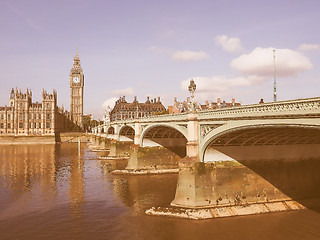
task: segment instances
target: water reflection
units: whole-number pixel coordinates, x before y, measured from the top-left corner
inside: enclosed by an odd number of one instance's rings
[[[84,148],[79,159],[76,144],[63,144],[61,145],[40,145],[0,146],[0,239],[131,239],[135,240],[146,239],[211,239],[213,236],[218,239],[233,239],[237,238],[252,239],[320,239],[320,213],[308,210],[286,213],[203,221],[198,222],[171,218],[145,216],[144,210],[154,206],[168,206],[174,197],[178,175],[140,176],[121,176],[112,175],[109,171],[116,168],[123,168],[127,165],[125,161],[93,160],[97,154],[88,151]]]
[[[171,202],[174,197],[175,193],[178,175],[174,174],[170,175],[161,175],[139,176],[113,176],[112,181],[113,188],[114,192],[119,199],[125,204],[130,207],[131,213],[135,215],[144,214],[145,210],[154,206],[167,206]]]
[[[83,162],[79,157],[75,157],[71,162],[70,171],[69,185],[70,185],[69,189],[70,205],[71,211],[74,217],[75,217],[79,218],[81,214],[82,206],[85,200],[84,199],[84,190],[83,169]]]
[[[18,146],[14,146],[0,147],[0,176],[7,184],[12,193],[17,197],[25,192],[31,191],[35,185],[39,184],[45,198],[49,195],[54,196],[56,192],[55,179],[56,168],[55,161],[55,145],[44,145],[39,147],[24,145],[20,145]]]
[[[117,169],[125,169],[127,165],[128,160],[123,160],[117,159],[115,160],[98,160],[98,165],[103,169],[102,171],[107,182],[112,184],[114,194],[126,205],[130,207],[131,213],[135,215],[144,214],[145,210],[154,206],[160,206],[167,205],[173,200],[175,193],[178,176],[177,174],[153,175],[129,176],[131,175],[112,175],[111,172]]]
[[[29,206],[21,212],[37,210],[41,208],[50,208],[54,206],[54,200],[64,204],[69,201],[72,216],[80,217],[81,209],[84,202],[84,189],[83,170],[84,162],[74,153],[78,150],[73,144],[68,145],[26,145],[0,146],[0,187],[2,191],[2,200],[0,200],[0,210],[4,209],[7,204],[17,201],[20,205]],[[37,202],[36,205],[31,203]]]

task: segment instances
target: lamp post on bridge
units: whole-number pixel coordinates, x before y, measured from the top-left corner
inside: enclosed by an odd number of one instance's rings
[[[191,111],[194,112],[195,110],[195,106],[193,98],[194,98],[194,93],[196,89],[196,85],[193,79],[190,80],[190,86],[189,84],[188,89],[191,94]]]

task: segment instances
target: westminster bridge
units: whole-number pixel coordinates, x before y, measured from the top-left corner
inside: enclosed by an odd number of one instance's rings
[[[93,135],[108,139],[113,139],[119,142],[133,142],[136,149],[132,155],[136,158],[128,161],[127,169],[134,170],[166,167],[171,168],[173,157],[170,163],[163,161],[157,162],[156,154],[148,156],[152,164],[148,164],[148,158],[144,157],[139,160],[139,151],[145,153],[144,148],[151,149],[167,149],[175,155],[180,168],[176,196],[171,205],[186,207],[195,207],[232,205],[242,203],[278,201],[310,197],[319,194],[320,169],[320,97],[240,106],[195,112],[161,115],[150,117],[112,122],[95,127],[92,131]]]

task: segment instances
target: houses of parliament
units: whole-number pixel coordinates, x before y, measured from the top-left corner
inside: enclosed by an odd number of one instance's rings
[[[70,92],[70,112],[57,106],[57,93],[54,89],[51,94],[44,90],[42,92],[42,102],[32,103],[32,91],[28,89],[24,93],[17,89],[12,89],[10,95],[9,106],[0,107],[0,135],[54,135],[61,132],[71,131],[77,129],[83,129],[83,101],[84,75],[80,63],[78,51],[76,51],[76,54],[73,60],[73,65],[71,69],[69,78]]]

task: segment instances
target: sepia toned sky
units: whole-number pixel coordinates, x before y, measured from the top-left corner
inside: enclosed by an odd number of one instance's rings
[[[145,101],[147,96],[154,97],[160,96],[166,106],[172,104],[175,96],[179,100],[185,100],[188,95],[187,87],[192,77],[197,85],[195,99],[200,102],[207,100],[216,101],[217,96],[229,102],[232,97],[243,104],[258,103],[261,98],[268,102],[273,100],[273,49],[276,49],[276,68],[278,88],[278,100],[315,97],[320,96],[320,35],[319,31],[320,15],[320,1],[316,0],[262,0],[196,0],[192,1],[184,0],[117,0],[112,1],[84,0],[53,1],[45,0],[0,0],[0,106],[8,105],[10,89],[17,87],[25,92],[27,87],[32,89],[34,102],[41,101],[41,91],[43,87],[50,92],[55,88],[58,93],[58,105],[69,109],[69,74],[77,45],[85,77],[85,89],[84,110],[86,114],[93,113],[96,118],[101,118],[106,106],[111,105],[120,96],[125,95],[128,101],[133,101],[133,96],[137,96],[139,101]]]

